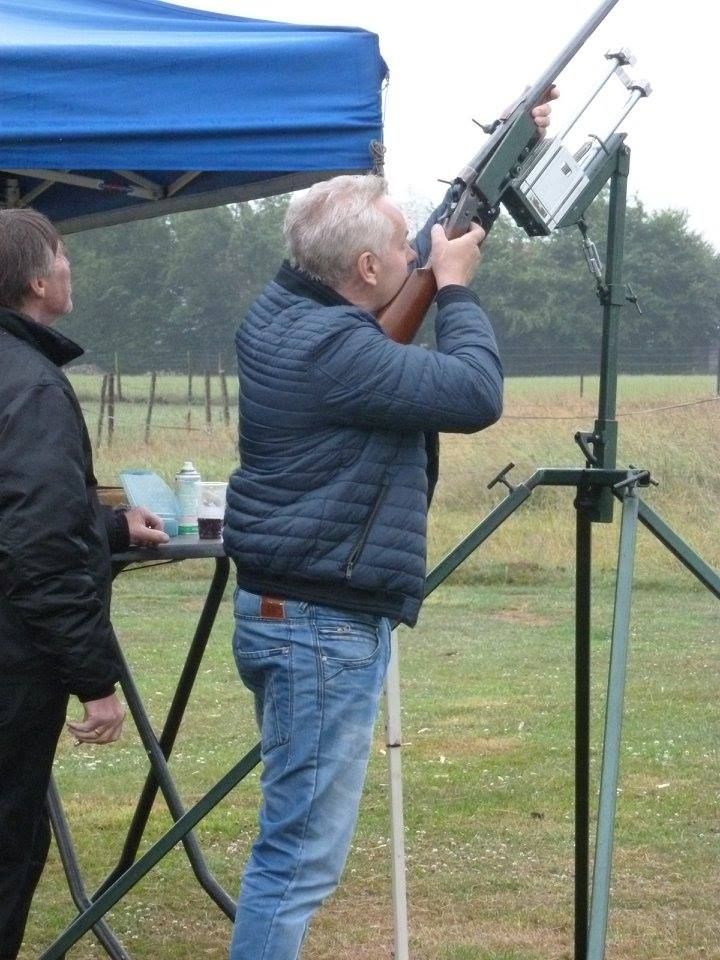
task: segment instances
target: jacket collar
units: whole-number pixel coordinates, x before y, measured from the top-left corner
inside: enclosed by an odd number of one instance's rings
[[[275,279],[278,284],[290,292],[304,298],[310,299],[326,306],[343,306],[352,304],[333,289],[313,277],[301,269],[292,265],[287,259],[281,266]]]
[[[59,367],[83,355],[84,351],[79,345],[54,329],[41,325],[27,316],[4,308],[0,308],[0,329],[27,343]]]

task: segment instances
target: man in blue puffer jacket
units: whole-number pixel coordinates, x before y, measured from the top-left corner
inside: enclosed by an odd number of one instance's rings
[[[225,548],[237,565],[234,652],[242,680],[254,694],[264,764],[259,834],[244,875],[230,954],[231,960],[297,960],[310,916],[337,885],[352,837],[388,655],[392,619],[414,626],[421,606],[425,573],[428,494],[426,432],[474,432],[493,424],[502,413],[502,370],[491,326],[469,284],[479,261],[480,227],[451,242],[432,218],[411,247],[403,214],[388,198],[382,178],[342,176],[315,186],[289,206],[284,230],[291,256],[253,305],[236,335],[240,382],[240,466],[230,479],[224,536]],[[437,287],[436,351],[393,343],[379,327],[375,314],[396,295],[413,261],[425,262],[430,251]]]

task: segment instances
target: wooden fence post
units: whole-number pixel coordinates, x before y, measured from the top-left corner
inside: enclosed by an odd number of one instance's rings
[[[227,427],[230,423],[229,396],[228,391],[227,379],[224,369],[220,373],[220,381],[222,397],[224,422]]]
[[[206,425],[209,431],[212,427],[211,392],[211,377],[210,372],[206,370],[205,375],[205,405]]]
[[[188,407],[187,411],[186,424],[188,430],[191,430],[192,416],[192,408],[193,392],[191,358],[190,352],[188,350],[187,357],[187,401]]]
[[[149,393],[145,427],[145,443],[149,445],[150,439],[150,433],[152,413],[155,399],[156,381],[156,371],[153,370],[151,374],[150,388]]]
[[[96,446],[99,447],[102,439],[102,429],[105,410],[107,387],[107,376],[105,373],[102,380],[100,399],[100,408],[97,429],[97,433]]]
[[[108,446],[111,446],[113,438],[115,421],[115,382],[114,373],[108,374],[108,395],[107,410],[108,416],[107,420],[108,430]]]
[[[117,399],[119,403],[123,401],[122,385],[118,354],[116,351],[114,357],[114,368],[117,390]]]

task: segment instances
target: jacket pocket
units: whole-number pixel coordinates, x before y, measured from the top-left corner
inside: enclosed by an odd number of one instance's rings
[[[350,582],[355,565],[363,550],[371,529],[387,492],[389,481],[387,477],[384,477],[379,490],[361,530],[360,535],[346,562],[345,571],[345,580]]]

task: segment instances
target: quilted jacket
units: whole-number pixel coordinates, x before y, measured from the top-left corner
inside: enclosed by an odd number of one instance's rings
[[[426,431],[475,432],[498,420],[502,404],[502,371],[491,326],[473,293],[461,286],[446,287],[437,295],[437,351],[394,343],[383,333],[374,317],[286,263],[253,305],[236,335],[240,382],[240,466],[230,478],[224,536],[227,553],[236,561],[238,585],[255,592],[369,611],[414,625],[422,602],[426,559],[426,520],[428,501]]]

